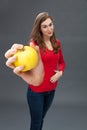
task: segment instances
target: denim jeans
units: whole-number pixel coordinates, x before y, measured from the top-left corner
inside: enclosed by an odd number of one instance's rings
[[[27,95],[27,99],[30,111],[31,121],[30,130],[42,130],[42,129],[44,118],[46,114],[52,103],[54,97],[55,91],[56,90],[54,90],[50,92],[42,92],[40,93],[34,92],[29,88],[28,87]]]

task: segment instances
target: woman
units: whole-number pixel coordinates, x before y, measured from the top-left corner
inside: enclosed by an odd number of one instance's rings
[[[13,63],[16,59],[16,57],[14,55],[18,49],[22,49],[24,45],[20,44],[13,44],[13,45],[5,54],[5,56],[7,59],[6,65],[11,68],[12,68],[14,73],[21,77],[22,79],[28,83],[27,99],[30,111],[31,119],[31,123],[30,130],[42,130],[43,122],[45,116],[52,103],[54,96],[56,88],[58,85],[58,81],[62,76],[65,69],[65,63],[64,58],[62,52],[61,44],[59,40],[57,38],[56,40],[54,26],[52,17],[46,12],[39,13],[35,20],[33,28],[31,34],[30,43],[29,41],[30,46],[33,46],[37,51],[39,55],[39,62],[36,68],[26,72],[21,72],[24,67],[25,66],[14,67]]]

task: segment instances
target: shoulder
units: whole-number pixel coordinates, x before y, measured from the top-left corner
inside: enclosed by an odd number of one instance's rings
[[[33,40],[30,40],[29,45],[33,44],[35,47],[37,44],[38,43]]]

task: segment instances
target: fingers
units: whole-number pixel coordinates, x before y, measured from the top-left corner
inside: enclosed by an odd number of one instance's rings
[[[40,50],[39,51],[39,46],[36,45],[32,42],[30,42],[30,46],[34,48],[37,52],[39,57],[39,61],[41,61]]]
[[[6,66],[9,66],[7,67],[12,68],[14,73],[18,75],[20,74],[20,73],[24,68],[24,66],[15,67],[13,63],[16,61],[17,57],[15,56],[13,56],[9,58],[6,62]]]
[[[24,66],[21,66],[14,68],[13,71],[16,75],[20,75],[22,71],[24,68]]]
[[[30,46],[33,47],[35,47],[35,44],[32,42],[30,42]]]
[[[56,82],[56,78],[54,76],[50,78],[50,82],[53,83],[54,83]]]
[[[62,71],[54,70],[54,72],[56,72],[50,79],[51,82],[54,83],[62,77],[62,73],[64,73]]]
[[[13,56],[9,58],[6,62],[6,66],[8,66],[8,67],[13,69],[15,66],[12,64],[16,61],[17,57],[15,56]]]
[[[6,52],[4,56],[6,57],[4,58],[8,58],[7,59],[12,56],[16,53],[18,49],[23,49],[23,45],[21,44],[16,44],[16,43],[12,45],[11,49],[10,49]]]
[[[14,43],[11,48],[12,49],[23,49],[24,46],[21,44]]]
[[[5,59],[6,57],[7,59],[12,56],[16,53],[16,49],[10,49],[5,53],[4,57],[5,55]]]
[[[32,42],[30,42],[30,46],[34,48],[38,53],[39,51],[39,46],[36,45]]]
[[[50,78],[51,83],[55,83],[57,81],[59,77],[58,73],[59,71],[58,70],[54,70],[55,74]]]

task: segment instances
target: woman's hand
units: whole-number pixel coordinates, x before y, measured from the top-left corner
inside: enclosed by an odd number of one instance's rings
[[[63,73],[62,71],[55,70],[55,73],[50,79],[51,82],[54,83],[57,81],[62,77]]]
[[[22,72],[22,71],[24,67],[24,66],[15,67],[13,64],[17,57],[13,55],[18,51],[16,50],[23,49],[23,45],[21,44],[13,44],[11,48],[12,49],[9,49],[5,54],[6,59],[7,57],[6,65],[10,68],[12,68],[14,73],[19,76],[26,82],[29,84],[31,84],[35,86],[37,86],[41,84],[43,80],[44,74],[44,69],[42,61],[40,55],[39,47],[34,45],[31,41],[30,46],[31,46],[35,48],[38,53],[39,57],[39,62],[37,66],[35,66],[37,67],[33,69],[25,72]]]
[[[5,54],[5,58],[7,58],[6,65],[7,66],[10,68],[14,69],[15,68],[14,64],[13,66],[14,60],[15,62],[17,57],[13,55],[18,51],[16,50],[20,50],[23,49],[23,45],[22,44],[18,44],[16,43],[14,44],[13,44],[11,48],[8,50],[7,51]]]

